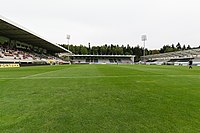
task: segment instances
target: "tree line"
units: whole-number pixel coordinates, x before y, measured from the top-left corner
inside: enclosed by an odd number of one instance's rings
[[[70,51],[75,54],[84,55],[89,55],[87,54],[94,55],[135,55],[135,61],[139,61],[143,55],[144,48],[139,46],[139,45],[133,47],[128,44],[126,46],[122,45],[121,46],[117,45],[109,44],[111,45],[104,44],[106,45],[98,46],[91,46],[89,42],[88,46],[80,45],[79,46],[75,45],[69,45],[69,46],[65,44],[61,44],[61,46],[67,49],[69,48]],[[157,50],[151,50],[145,49],[145,55],[159,54],[160,53],[173,52],[183,50],[193,49],[189,46],[191,45],[183,45],[182,47],[180,43],[177,43],[177,45],[171,44],[173,45],[165,45],[161,48]]]

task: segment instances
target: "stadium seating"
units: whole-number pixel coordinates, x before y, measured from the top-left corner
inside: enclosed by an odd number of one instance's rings
[[[0,43],[0,63],[16,63],[39,64],[59,64],[64,63],[66,62],[57,57],[50,55],[42,53],[37,53],[33,50],[29,48],[29,49],[18,48],[14,46],[10,46],[6,43]]]
[[[87,59],[83,58],[77,58],[73,59],[73,63],[76,64],[118,64],[116,63],[121,64],[132,64],[133,62],[132,63],[131,59],[122,58],[118,59],[112,59],[108,57],[108,58],[105,57],[103,58],[90,59],[86,58]]]
[[[200,58],[194,58],[193,61],[193,65],[198,66],[200,66]]]

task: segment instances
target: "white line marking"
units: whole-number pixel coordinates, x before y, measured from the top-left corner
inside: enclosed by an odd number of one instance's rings
[[[47,73],[43,73],[41,74],[37,74],[24,77],[8,78],[0,78],[0,80],[9,79],[17,80],[18,78],[18,80],[25,79],[82,79],[86,78],[84,79],[91,78],[119,78],[132,77],[147,76],[159,76],[174,77],[182,77],[180,76],[189,77],[200,77],[200,75],[126,75],[122,76],[124,75],[119,76],[115,75],[105,76],[101,75],[103,76],[99,75],[100,76],[73,76],[57,77],[59,76],[53,77],[54,76],[50,77],[49,76],[45,77],[36,77],[36,76],[45,74]],[[54,72],[56,71],[52,71],[50,72]]]
[[[52,73],[63,70],[65,69],[60,69],[58,70],[50,71],[42,73],[39,73],[35,74],[22,77],[19,78],[24,79],[25,79],[33,77],[40,76],[46,74]]]

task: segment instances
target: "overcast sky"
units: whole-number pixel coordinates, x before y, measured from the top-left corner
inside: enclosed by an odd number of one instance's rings
[[[174,43],[175,45],[179,42],[183,45],[200,46],[200,0],[2,0],[0,10],[1,15],[34,32],[48,40],[54,43],[67,43],[66,35],[69,34],[71,35],[70,43],[79,45],[80,44],[87,45],[90,41],[91,45],[115,44],[124,45],[129,44],[132,46],[138,45],[143,46],[141,40],[141,35],[146,34],[148,39],[146,43],[147,48],[152,49],[158,49],[165,45]]]

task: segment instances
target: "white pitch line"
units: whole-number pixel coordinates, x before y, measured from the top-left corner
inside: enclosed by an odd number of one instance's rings
[[[179,77],[183,76],[188,77],[194,76],[196,77],[200,77],[200,75],[127,75],[121,76],[123,75],[119,76],[115,75],[116,76],[109,75],[111,76],[107,75],[109,76],[72,76],[58,77],[59,76],[53,77],[48,77],[50,76],[44,77],[36,77],[36,76],[45,74],[47,73],[44,73],[40,74],[36,74],[31,76],[30,74],[29,78],[27,75],[27,77],[17,78],[18,77],[14,78],[0,78],[0,80],[11,79],[15,80],[18,79],[82,79],[97,78],[119,78],[132,77],[147,76],[159,76],[174,77]],[[52,71],[50,72],[54,72],[56,71]]]
[[[94,78],[123,78],[127,77],[142,76],[146,76],[144,75],[131,75],[117,76],[70,76],[60,77],[56,76],[52,77],[47,76],[45,77],[35,77],[39,75],[40,74],[36,75],[36,74],[32,76],[28,76],[19,78],[0,78],[0,80],[3,79],[79,79]]]
[[[40,76],[42,75],[51,73],[63,70],[65,69],[60,69],[58,70],[50,71],[42,73],[39,73],[35,74],[22,77],[19,78],[24,79],[25,79],[33,77]]]
[[[124,76],[74,76],[60,77],[33,77],[29,79],[60,79],[58,78],[63,79],[80,79],[84,78],[82,79],[91,78],[114,78],[127,77],[131,77],[134,75],[128,75]]]

